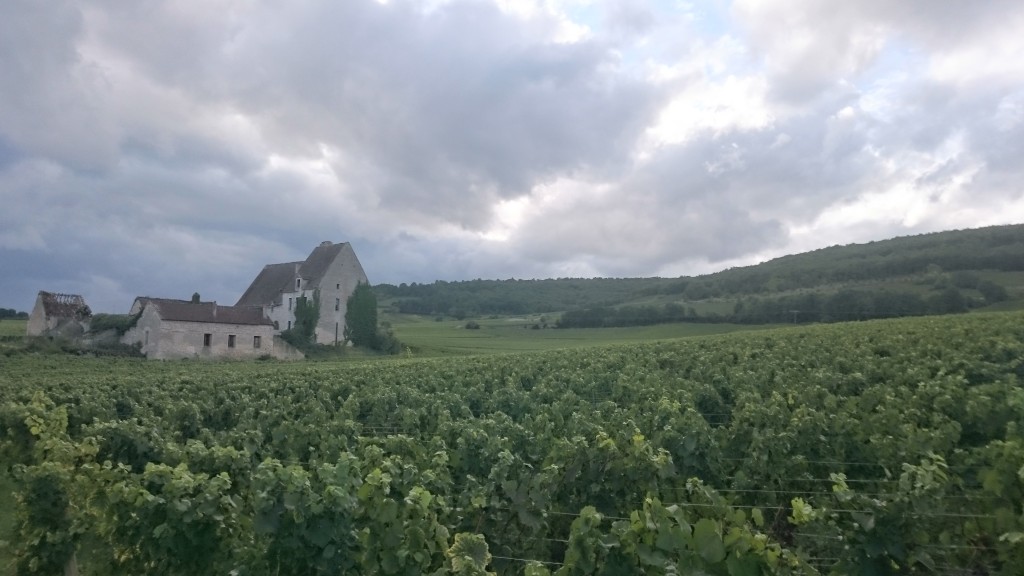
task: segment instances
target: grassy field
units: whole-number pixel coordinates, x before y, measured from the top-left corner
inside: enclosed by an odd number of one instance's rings
[[[449,320],[437,321],[430,317],[410,315],[388,315],[381,318],[391,324],[397,337],[410,348],[413,356],[442,356],[541,351],[618,344],[625,344],[727,333],[745,330],[766,329],[777,326],[752,326],[729,324],[695,324],[683,323],[624,328],[568,329],[542,328],[545,321],[552,322],[550,318],[539,316],[481,319],[472,319],[479,325],[480,329],[465,329],[469,319],[463,321]]]
[[[4,320],[0,320],[0,337],[11,336],[24,336],[26,328],[27,320],[2,319]]]

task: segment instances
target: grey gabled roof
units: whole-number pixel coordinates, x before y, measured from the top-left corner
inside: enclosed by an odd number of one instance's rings
[[[325,242],[315,248],[309,256],[302,264],[300,271],[300,275],[306,285],[316,287],[324,276],[332,262],[333,262],[348,243],[338,243],[330,244]]]
[[[236,305],[256,305],[260,306],[275,303],[280,304],[279,299],[282,292],[294,292],[294,281],[297,276],[303,280],[303,287],[317,287],[332,263],[349,244],[324,242],[315,248],[305,261],[266,265],[238,301]]]
[[[235,305],[251,305],[260,306],[274,302],[283,291],[289,288],[296,275],[296,270],[301,266],[302,262],[284,263],[266,265]]]
[[[143,307],[150,305],[155,305],[160,318],[167,321],[177,321],[222,324],[249,325],[272,325],[271,321],[265,317],[260,306],[220,306],[215,302],[195,302],[171,299],[140,297]]]

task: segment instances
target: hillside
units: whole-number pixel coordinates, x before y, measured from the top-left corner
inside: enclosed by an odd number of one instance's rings
[[[765,323],[770,322],[830,321],[957,312],[980,308],[1015,308],[1024,293],[1024,225],[1009,225],[908,236],[874,242],[831,247],[801,254],[785,256],[752,266],[733,268],[712,274],[690,277],[668,278],[504,280],[481,280],[374,286],[379,300],[396,313],[462,317],[563,312],[562,323],[574,326],[627,326],[673,321]]]

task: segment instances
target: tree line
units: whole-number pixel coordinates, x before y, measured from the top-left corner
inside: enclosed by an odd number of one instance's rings
[[[402,314],[445,315],[460,318],[485,315],[513,315],[599,308],[623,307],[633,301],[654,296],[677,295],[684,301],[697,301],[715,298],[763,297],[801,290],[834,290],[846,284],[872,282],[896,278],[930,277],[945,272],[955,279],[958,274],[976,270],[1024,271],[1024,224],[918,235],[862,244],[830,247],[806,253],[782,257],[754,266],[732,268],[709,275],[672,278],[566,278],[539,280],[479,280],[374,286],[377,297]],[[680,315],[679,309],[661,309],[661,316]],[[956,286],[962,289],[982,290],[974,286]]]
[[[30,316],[27,312],[23,312],[12,309],[4,308],[0,308],[0,320],[5,319],[26,319]]]
[[[1008,296],[1004,288],[990,282],[982,283],[981,298],[974,298],[952,285],[925,295],[911,292],[843,289],[831,294],[809,293],[772,297],[751,297],[738,300],[731,313],[716,313],[698,314],[694,308],[675,303],[660,305],[583,308],[564,312],[554,325],[559,328],[626,327],[678,322],[758,324],[787,323],[835,322],[942,314],[962,313],[972,308],[1005,300]]]

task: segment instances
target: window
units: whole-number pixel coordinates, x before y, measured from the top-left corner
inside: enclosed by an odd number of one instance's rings
[[[290,298],[288,300],[288,309],[289,311],[292,310],[293,300],[294,299]]]
[[[212,334],[210,333],[205,333],[203,336],[203,343],[204,347],[209,347],[211,346]]]
[[[260,349],[261,347],[261,336],[257,335],[256,334],[253,338],[253,348],[256,349]]]
[[[339,283],[337,284],[336,285],[336,289],[340,290],[340,283]]]
[[[296,278],[296,289],[302,288],[301,287],[301,278]]]
[[[288,322],[288,328],[286,329],[290,330],[292,327],[292,322],[290,319]]]
[[[228,347],[231,348],[235,348],[236,340],[236,335],[232,334],[228,336]]]
[[[340,298],[336,298],[335,307],[335,311],[339,311],[340,309]]]

